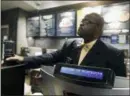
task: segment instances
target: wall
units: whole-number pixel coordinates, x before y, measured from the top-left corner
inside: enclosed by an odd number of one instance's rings
[[[19,14],[18,19],[17,23],[18,21],[17,28],[17,52],[15,53],[19,54],[20,52],[21,47],[28,47],[28,45],[26,35],[26,22],[27,12],[23,11],[24,10],[19,9]]]
[[[84,6],[96,6],[105,4],[105,5],[113,3],[119,3],[117,2],[113,2],[115,1],[111,2],[113,1],[109,2],[104,2],[98,3],[100,2],[96,3],[91,4],[93,3],[91,2],[88,3],[90,4],[85,3],[83,4],[79,4],[79,6],[77,6],[78,4],[64,6],[55,8],[48,9],[44,10],[40,10],[39,13],[35,12],[29,16],[33,15],[31,16],[35,16],[39,14],[46,14],[58,12],[67,10],[72,9],[76,9],[80,8]],[[58,49],[62,47],[63,43],[65,42],[65,38],[38,38],[36,39],[35,40],[35,46],[45,48],[50,48],[48,49],[55,48],[53,49],[57,48],[58,48]],[[129,47],[129,45],[127,44],[122,44],[124,45],[118,44],[111,44],[110,42],[106,42],[108,43],[115,47],[119,49],[128,49]],[[75,39],[77,39],[76,37]]]
[[[2,51],[1,47],[2,45],[1,44],[1,39],[0,41],[0,64],[1,62],[1,56],[2,58],[1,53],[1,49]],[[0,22],[1,20],[1,12],[0,14]],[[1,30],[0,32],[0,40],[1,38]],[[0,7],[1,9],[1,5],[0,3]],[[1,73],[0,75],[1,77]],[[1,83],[0,82],[0,84],[1,84]]]
[[[9,24],[10,29],[9,31],[10,35],[9,33],[9,39],[11,39],[15,41],[17,40],[16,44],[17,48],[16,51],[19,55],[20,51],[20,48],[23,47],[33,46],[52,49],[57,49],[61,48],[64,42],[65,42],[65,38],[39,38],[35,39],[35,41],[31,38],[32,39],[28,38],[27,40],[26,35],[26,17],[28,17],[28,13],[22,10],[17,8],[18,9],[14,9],[2,12],[2,25],[7,24]],[[67,7],[63,6],[64,7],[54,8],[49,11],[49,8],[47,12],[47,10],[42,10],[39,12],[44,13],[48,12],[51,13],[55,10],[59,11],[60,9],[62,10],[66,9],[65,10],[69,9]],[[119,46],[115,46],[118,48],[119,48]],[[75,6],[72,8],[76,8]],[[127,48],[129,47],[127,46],[126,46]],[[68,7],[71,8],[73,7]],[[37,14],[32,14],[35,15]]]
[[[39,14],[45,14],[54,13],[62,11],[65,11],[73,9],[78,9],[89,6],[89,7],[92,6],[90,7],[95,6],[106,5],[114,3],[122,2],[124,1],[93,1],[89,2],[85,1],[87,2],[83,1],[81,3],[75,4],[70,4],[61,6],[53,7],[55,8],[42,9],[38,11],[29,12],[31,13],[28,15],[33,16],[35,16]],[[53,6],[57,5],[58,4],[54,4]]]
[[[24,47],[22,46],[27,47],[28,45],[28,44],[26,36],[26,18],[28,14],[28,13],[18,8],[14,8],[16,9],[12,9],[10,10],[4,11],[0,14],[2,15],[1,21],[2,19],[1,24],[4,25],[9,24],[9,39],[15,41],[15,53],[19,54],[20,52],[21,47]]]
[[[65,38],[42,38],[40,39],[36,39],[35,42],[35,46],[49,49],[60,49],[63,45],[65,41]]]
[[[15,51],[16,53],[16,49],[17,37],[16,39],[17,33],[17,27],[18,13],[18,8],[14,9],[13,9],[1,12],[1,25],[9,25],[9,39],[15,41]]]

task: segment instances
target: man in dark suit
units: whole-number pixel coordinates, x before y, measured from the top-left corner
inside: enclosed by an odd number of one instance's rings
[[[111,46],[104,43],[99,39],[103,32],[103,28],[104,22],[103,18],[98,14],[94,13],[92,13],[85,16],[80,25],[78,32],[79,36],[83,38],[85,43],[80,46],[78,46],[77,41],[67,42],[64,44],[62,48],[54,52],[48,54],[44,54],[40,56],[24,57],[23,57],[16,55],[13,57],[7,58],[7,62],[9,60],[15,60],[24,61],[26,65],[26,68],[33,68],[40,67],[40,65],[53,65],[60,62],[65,63],[76,64],[82,66],[92,66],[99,67],[110,68],[114,71],[117,76],[122,76],[126,77],[126,67],[124,63],[124,56],[123,52]]]

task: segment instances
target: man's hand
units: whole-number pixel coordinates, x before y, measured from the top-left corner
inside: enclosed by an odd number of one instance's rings
[[[15,61],[14,60],[22,62],[24,59],[24,57],[16,55],[12,56],[14,57],[10,57],[5,60],[8,61],[13,61],[11,60]]]

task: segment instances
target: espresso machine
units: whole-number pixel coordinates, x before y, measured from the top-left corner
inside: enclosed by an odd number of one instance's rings
[[[5,59],[9,57],[14,56],[14,41],[9,40],[5,40],[7,41],[4,41],[4,62],[5,60]]]
[[[14,47],[15,49],[15,46],[14,43],[15,45],[14,41],[10,40],[5,40],[3,43],[3,61],[4,61],[3,65],[13,65],[17,63],[18,63],[18,62],[14,60],[8,61],[5,60],[8,58],[14,56],[15,52]]]

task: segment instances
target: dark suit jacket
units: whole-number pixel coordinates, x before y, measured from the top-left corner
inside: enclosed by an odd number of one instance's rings
[[[110,68],[114,71],[117,76],[126,76],[126,67],[124,63],[124,55],[122,51],[115,48],[102,42],[101,40],[97,40],[97,41],[94,45],[90,50],[86,56],[81,63],[82,66],[92,66],[99,67]],[[61,49],[55,52],[49,54],[45,54],[41,56],[39,56],[25,57],[24,60],[26,64],[26,68],[33,68],[40,67],[41,64],[46,65],[53,65],[60,62],[64,63],[77,64],[79,59],[80,53],[82,46],[78,46],[77,41],[73,41],[71,42],[66,42]]]

